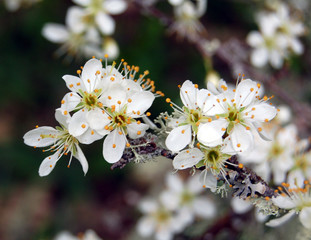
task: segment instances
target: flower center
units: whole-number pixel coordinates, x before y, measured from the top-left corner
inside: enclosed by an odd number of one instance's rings
[[[181,196],[181,205],[186,205],[192,202],[193,198],[193,196],[190,192],[186,191],[184,191]]]
[[[228,115],[228,119],[231,121],[236,121],[238,118],[238,112],[236,111],[230,111]]]
[[[296,167],[304,171],[307,170],[308,166],[309,167],[307,159],[305,155],[301,155],[303,156],[298,156],[300,157],[296,158]]]
[[[197,133],[198,127],[199,124],[202,119],[202,113],[200,109],[194,110],[195,109],[190,109],[186,108],[185,111],[187,114],[187,116],[186,123],[190,124],[192,127],[193,131]]]
[[[96,107],[102,108],[101,107],[104,105],[98,100],[99,94],[100,96],[101,91],[97,89],[95,89],[94,92],[91,93],[79,91],[82,96],[82,102],[81,102],[83,106],[89,110],[94,109]]]
[[[156,218],[158,222],[165,222],[169,220],[170,216],[169,212],[164,209],[160,209],[159,211],[155,213],[155,218]]]
[[[220,152],[218,150],[214,149],[211,150],[207,152],[206,153],[206,160],[211,163],[213,164],[217,163],[220,157]]]
[[[270,158],[274,158],[279,156],[284,152],[284,148],[282,147],[277,143],[273,144],[273,145],[270,150],[269,153]]]

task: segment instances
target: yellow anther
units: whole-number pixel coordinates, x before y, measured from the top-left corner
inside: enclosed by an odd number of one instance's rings
[[[92,129],[91,134],[92,135],[94,135],[94,131]]]
[[[65,109],[64,114],[65,115],[69,114],[68,113]]]
[[[259,126],[258,131],[261,132],[262,130],[261,126],[260,128]]]
[[[197,88],[198,88],[198,84],[194,84],[194,87]]]
[[[113,144],[112,147],[115,148],[116,148],[116,144]]]
[[[110,96],[108,96],[108,99],[111,100],[113,98]]]
[[[81,70],[77,70],[77,74],[80,75],[81,74]]]
[[[108,54],[105,54],[104,57],[107,58],[109,57]]]
[[[170,98],[166,98],[166,102],[169,103],[171,102],[171,99]]]
[[[87,126],[84,124],[82,124],[81,127],[84,128]]]
[[[148,112],[147,111],[146,116],[150,116],[151,114],[152,113]]]
[[[238,142],[237,147],[241,147],[241,144],[239,143]]]
[[[238,167],[241,169],[244,167],[242,163],[239,163]]]
[[[141,135],[141,131],[137,131],[137,135]]]

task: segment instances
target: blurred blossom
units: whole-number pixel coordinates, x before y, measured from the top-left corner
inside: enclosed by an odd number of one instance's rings
[[[176,174],[168,174],[166,180],[167,190],[163,191],[160,196],[163,203],[170,209],[178,212],[178,215],[184,216],[183,220],[185,221],[185,224],[189,224],[193,222],[196,216],[202,218],[209,219],[213,218],[216,214],[216,208],[214,204],[207,196],[202,194],[204,192],[206,193],[199,180],[200,174],[193,175],[185,182]]]
[[[168,240],[173,239],[174,234],[178,233],[182,231],[184,227],[184,221],[183,217],[175,214],[167,208],[166,203],[158,202],[152,199],[145,199],[140,202],[138,206],[140,210],[144,215],[144,216],[140,218],[137,224],[137,230],[139,234],[143,237],[150,238],[154,234],[154,239],[159,240]]]
[[[292,118],[292,113],[290,107],[286,105],[282,105],[278,107],[278,113],[275,119],[273,120],[279,122],[281,124],[285,124],[290,122]]]
[[[200,23],[199,18],[205,13],[207,6],[207,0],[199,0],[195,1],[195,3],[189,0],[170,0],[169,2],[174,8],[175,21],[171,27],[171,31],[177,33],[180,38],[186,38],[190,40],[194,40],[198,38],[199,34],[204,31],[204,26]]]
[[[270,61],[271,66],[278,69],[283,66],[284,59],[286,59],[290,56],[291,52],[298,55],[302,54],[304,48],[298,37],[303,35],[306,32],[303,23],[291,17],[288,6],[280,3],[274,12],[261,12],[258,14],[256,19],[259,26],[259,31],[253,31],[248,34],[247,41],[250,46],[254,48],[251,54],[251,63],[257,67],[263,67]]]
[[[214,217],[216,213],[216,208],[213,202],[205,195],[202,194],[206,192],[199,181],[199,175],[190,176],[188,180],[184,181],[176,174],[169,173],[166,177],[166,183],[167,189],[161,192],[157,200],[151,199],[145,199],[140,202],[138,206],[141,212],[145,215],[138,221],[137,230],[140,235],[144,237],[150,237],[154,233],[155,239],[160,240],[173,239],[173,235],[182,231],[195,220],[196,217],[207,219],[210,219]]]
[[[56,236],[53,240],[102,240],[102,238],[98,237],[98,235],[92,230],[88,230],[84,232],[86,233],[80,233],[76,236],[73,235],[69,232],[65,231],[61,232],[58,234]]]
[[[293,156],[294,158],[295,147],[297,144],[297,137],[298,131],[295,125],[292,124],[278,130],[274,130],[274,134],[271,142],[265,141],[259,138],[255,138],[255,146],[253,151],[247,154],[240,154],[241,161],[245,163],[253,163],[255,172],[260,176],[267,181],[269,181],[272,173],[273,175],[273,180],[275,184],[280,184],[285,180],[287,172],[293,167],[294,163]]]
[[[36,3],[42,1],[40,0],[4,0],[4,3],[7,9],[7,10],[12,11],[10,12],[16,11],[20,8],[24,6],[29,6]]]
[[[266,225],[272,227],[276,227],[281,225],[287,221],[296,214],[299,214],[299,219],[302,224],[305,228],[311,229],[311,198],[310,185],[307,180],[304,183],[305,187],[301,188],[291,184],[283,183],[283,189],[281,194],[276,197],[272,198],[273,203],[280,208],[285,209],[290,211],[279,218],[274,219],[269,221]]]
[[[298,142],[297,143],[295,147],[295,152],[293,158],[294,162],[293,166],[289,172],[288,177],[288,182],[292,185],[296,185],[302,188],[304,180],[311,180],[311,150],[309,150],[310,146],[310,140],[308,139],[303,139]]]

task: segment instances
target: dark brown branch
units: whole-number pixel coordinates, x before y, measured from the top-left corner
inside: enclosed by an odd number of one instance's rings
[[[221,174],[218,179],[229,182],[234,191],[234,195],[241,198],[254,197],[270,197],[275,196],[274,189],[270,188],[266,182],[263,179],[250,169],[244,166],[240,168],[236,155],[227,160],[230,164],[227,165],[226,172],[226,181]],[[120,168],[124,167],[131,162],[136,161],[136,156],[133,150],[133,148],[140,157],[144,157],[144,161],[150,160],[158,156],[162,156],[172,160],[177,155],[159,145],[157,136],[148,132],[145,136],[137,139],[128,139],[132,147],[125,150],[121,160],[112,165],[111,169]]]

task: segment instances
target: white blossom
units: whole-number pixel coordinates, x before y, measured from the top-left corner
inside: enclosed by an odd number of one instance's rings
[[[277,206],[283,209],[289,210],[289,212],[279,218],[271,220],[266,224],[267,226],[274,227],[278,226],[284,223],[290,219],[290,218],[296,214],[299,214],[299,219],[303,226],[308,229],[311,229],[311,195],[309,182],[305,181],[305,188],[293,187],[288,183],[283,183],[283,189],[281,194],[276,197],[272,198],[273,203]]]
[[[56,109],[55,116],[56,120],[60,123],[61,127],[54,128],[45,126],[43,127],[38,127],[28,132],[24,136],[24,140],[25,144],[30,146],[37,147],[45,147],[50,146],[50,148],[43,151],[51,151],[55,152],[55,153],[45,158],[41,164],[39,170],[39,175],[44,176],[48,175],[54,168],[59,159],[64,155],[70,154],[70,160],[68,166],[69,167],[73,156],[80,161],[85,175],[88,170],[88,163],[79,145],[79,139],[71,135],[68,130],[68,123],[70,120],[70,115],[63,115],[61,109]]]
[[[215,142],[219,142],[225,134],[227,134],[228,144],[237,152],[243,152],[251,150],[253,147],[253,136],[251,129],[256,130],[263,139],[268,139],[268,138],[261,125],[263,122],[267,122],[274,118],[277,112],[275,108],[266,102],[270,99],[266,96],[260,99],[259,94],[260,84],[248,79],[242,81],[238,84],[237,88],[229,92],[227,87],[223,85],[224,92],[218,95],[209,103],[210,107],[209,114],[213,113],[216,117],[216,119],[199,125],[197,138],[198,137],[199,142],[207,146],[213,146]]]
[[[172,211],[167,208],[165,203],[159,202],[152,199],[145,199],[140,202],[138,206],[140,210],[144,215],[144,216],[140,218],[138,222],[136,227],[137,231],[142,237],[149,238],[153,235],[156,240],[169,240],[173,239],[174,234],[178,233],[182,231],[184,227],[184,221],[182,216],[175,215]]]
[[[166,204],[169,209],[177,211],[181,215],[185,216],[184,220],[186,225],[192,223],[196,216],[207,219],[214,217],[216,213],[215,206],[211,200],[206,196],[200,195],[204,189],[201,184],[199,180],[199,174],[190,177],[187,182],[183,182],[180,177],[176,174],[169,174],[166,178],[167,190],[163,191],[160,195],[162,202]]]

